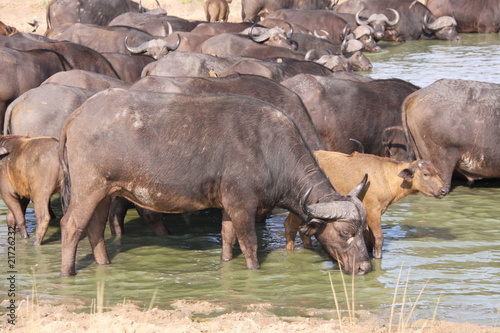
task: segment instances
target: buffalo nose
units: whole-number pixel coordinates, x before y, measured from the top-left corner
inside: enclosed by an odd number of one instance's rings
[[[441,198],[445,196],[449,193],[449,188],[442,188],[439,193],[439,197],[441,197]]]
[[[363,275],[371,271],[372,266],[371,265],[370,261],[362,261],[357,268],[354,273],[356,275]]]
[[[383,38],[384,34],[383,32],[376,32],[375,31],[374,36],[377,40],[379,40]]]

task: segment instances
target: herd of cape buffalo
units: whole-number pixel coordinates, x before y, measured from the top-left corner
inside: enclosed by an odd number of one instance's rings
[[[61,276],[77,274],[76,249],[83,234],[88,237],[97,264],[110,264],[103,235],[108,222],[113,235],[123,234],[126,210],[134,207],[157,236],[169,235],[168,221],[162,213],[179,213],[212,208],[222,209],[222,261],[232,260],[237,240],[249,269],[259,268],[255,223],[263,222],[275,206],[291,211],[284,223],[286,248],[293,250],[298,233],[305,247],[310,247],[312,235],[347,274],[362,275],[371,271],[371,258],[381,258],[384,239],[380,218],[390,204],[416,193],[441,199],[449,193],[452,180],[459,176],[469,181],[500,177],[500,84],[476,81],[441,79],[424,88],[400,79],[375,79],[353,72],[373,69],[365,53],[381,51],[379,41],[398,43],[421,39],[460,40],[460,33],[498,33],[500,29],[500,7],[497,0],[344,0],[241,0],[241,22],[227,22],[230,0],[204,0],[206,21],[195,21],[169,15],[157,0],[157,7],[150,10],[131,0],[52,0],[47,6],[47,31],[43,34],[21,32],[0,22],[0,141],[0,194],[6,206],[9,231],[17,230],[23,238],[29,238],[24,217],[29,201],[33,202],[37,222],[33,245],[41,245],[50,222],[55,216],[50,207],[51,196],[59,192],[64,213],[60,220],[62,251]]]

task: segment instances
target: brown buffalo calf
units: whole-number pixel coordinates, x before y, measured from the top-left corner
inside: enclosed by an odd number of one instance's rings
[[[381,217],[390,204],[398,201],[407,196],[420,192],[427,196],[433,196],[437,198],[443,198],[449,191],[439,176],[434,166],[430,161],[418,160],[411,162],[399,162],[393,159],[380,157],[374,155],[355,153],[351,155],[328,151],[315,151],[315,156],[320,166],[325,172],[337,191],[344,195],[356,184],[357,180],[366,173],[368,174],[368,181],[365,194],[362,200],[367,212],[367,224],[368,228],[365,234],[365,241],[370,253],[373,246],[375,258],[382,258],[383,233],[381,226]],[[288,250],[293,250],[295,237],[303,222],[295,215],[290,213],[285,222],[285,232]],[[311,238],[300,234],[306,248],[311,246]]]
[[[62,178],[62,173],[60,169],[58,155],[58,140],[51,137],[41,137],[31,138],[26,136],[12,135],[0,135],[0,194],[8,209],[7,220],[8,226],[12,228],[18,227],[23,238],[28,238],[24,215],[29,200],[33,200],[37,223],[34,245],[40,245],[48,227],[51,216],[49,206],[51,196],[60,190],[60,185]]]

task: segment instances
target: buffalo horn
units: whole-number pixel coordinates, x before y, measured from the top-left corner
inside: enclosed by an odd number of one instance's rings
[[[308,216],[324,220],[330,220],[349,219],[359,215],[355,205],[350,201],[333,201],[335,202],[322,203],[318,203],[307,206]]]
[[[314,36],[321,39],[327,39],[327,38],[330,34],[325,30],[322,29],[319,31],[323,33],[323,35],[321,35],[316,31],[318,30],[314,30],[313,33]]]
[[[349,192],[347,196],[350,197],[359,197],[359,195],[363,190],[366,184],[368,178],[368,174],[365,174],[363,178],[359,184],[352,190]]]
[[[364,8],[360,9],[355,15],[355,18],[358,25],[364,25],[368,24],[368,20],[362,21],[359,16],[362,11],[366,9]]]
[[[397,10],[396,10],[392,8],[387,8],[387,10],[392,11],[394,13],[395,17],[392,21],[387,20],[386,23],[391,26],[393,26],[395,25],[399,22],[400,16]]]
[[[179,34],[177,34],[178,39],[175,45],[167,44],[167,47],[169,51],[173,51],[177,49],[179,46],[181,42],[181,38]]]
[[[316,57],[316,49],[311,49],[309,50],[308,50],[304,58],[305,61],[313,61]]]
[[[288,23],[290,22],[285,22],[289,27],[288,31],[286,32],[286,36],[289,40],[292,37],[293,33],[293,28],[292,24]]]
[[[129,52],[136,54],[138,53],[142,53],[146,52],[148,43],[149,42],[145,42],[140,45],[136,47],[129,46],[127,42],[128,36],[124,39],[125,46]]]
[[[428,23],[428,20],[427,13],[424,18],[424,21],[426,28],[435,31],[447,26],[456,26],[457,24],[454,18],[449,16],[442,16],[438,18],[431,23]]]
[[[269,29],[263,33],[257,36],[254,36],[252,33],[252,28],[250,31],[250,36],[253,41],[258,42],[263,42],[269,39],[271,35],[276,29],[277,28],[273,28]]]

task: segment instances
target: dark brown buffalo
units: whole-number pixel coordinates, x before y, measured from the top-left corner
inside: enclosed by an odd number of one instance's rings
[[[378,28],[375,37],[380,40],[403,42],[420,39],[461,40],[456,30],[456,22],[452,17],[446,16],[437,17],[424,5],[418,1],[412,0],[373,0],[369,1],[361,0],[348,0],[334,8],[338,12],[354,14],[357,16],[359,24],[369,24],[373,27],[380,25],[385,27],[385,32],[382,38],[379,34],[381,32]]]
[[[281,9],[274,12],[267,17],[269,18],[276,19],[300,25],[311,31],[315,31],[319,34],[321,30],[326,39],[336,44],[342,44],[349,29],[345,29],[349,22],[332,11],[316,10]]]
[[[338,1],[324,0],[242,0],[242,20],[245,21],[256,22],[263,18],[267,17],[267,15],[281,9],[313,9],[318,10],[331,9]]]
[[[153,36],[146,32],[135,28],[122,26],[103,26],[91,24],[76,23],[74,24],[66,24],[54,29],[46,36],[60,41],[65,40],[84,45],[98,52],[114,52],[130,54],[129,48],[133,48],[152,40],[162,41],[166,37],[160,38]],[[161,43],[157,42],[156,45],[150,45],[148,52],[153,58],[158,59],[170,51],[176,48],[177,44],[171,45],[168,43]]]
[[[371,268],[362,233],[366,226],[366,211],[357,196],[366,183],[361,182],[347,198],[336,192],[315,160],[294,123],[280,111],[269,104],[250,97],[226,94],[195,96],[129,90],[111,89],[99,93],[89,99],[70,116],[63,129],[60,141],[60,157],[64,175],[63,199],[66,210],[61,222],[62,246],[61,275],[76,275],[76,248],[85,230],[97,264],[109,264],[103,233],[109,209],[110,195],[123,196],[138,205],[155,211],[176,213],[203,209],[211,207],[223,209],[223,225],[234,227],[248,268],[259,268],[255,222],[276,206],[288,209],[308,221],[304,229],[335,223],[337,227],[333,235],[322,234],[322,228],[317,230],[316,236],[322,243],[334,248],[332,255],[342,261],[340,254],[348,253],[348,259],[341,262],[343,269],[349,274],[366,274]],[[233,244],[223,240],[223,253],[227,253]]]
[[[89,98],[97,92],[74,86],[68,86],[55,83],[44,83],[40,87],[34,88],[26,92],[9,105],[6,116],[5,133],[35,137],[47,136],[52,137],[59,137],[62,127],[69,115]],[[120,235],[124,233],[123,223],[127,209],[130,205],[122,198],[114,198],[111,204],[109,215],[110,228],[113,235]],[[170,234],[163,222],[162,214],[136,207],[138,212],[155,234],[160,236]],[[92,88],[99,89],[104,89],[110,86],[128,87],[112,81],[107,81],[104,85],[95,78]],[[70,75],[75,80],[74,84],[86,85],[84,82],[75,82],[82,79],[82,75]],[[35,188],[38,183],[34,183],[31,188]],[[68,74],[74,71],[67,71]]]
[[[324,147],[306,109],[299,96],[273,80],[261,76],[241,74],[235,74],[230,76],[219,78],[179,77],[146,76],[130,87],[130,89],[152,91],[168,93],[183,93],[191,95],[222,93],[227,93],[247,96],[256,98],[269,103],[277,107],[293,120],[299,129],[309,147],[313,150],[321,149]]]
[[[10,228],[18,227],[23,238],[28,238],[24,215],[29,201],[33,200],[37,224],[33,245],[40,245],[47,230],[51,219],[50,200],[54,193],[59,192],[62,179],[62,173],[59,166],[58,153],[59,144],[57,139],[50,137],[29,138],[24,136],[10,135],[0,135],[0,192],[2,199],[8,208],[7,223]]]
[[[145,10],[136,2],[129,0],[52,0],[47,6],[47,12],[46,17],[48,30],[68,23],[85,23],[102,25],[106,25],[115,17],[126,12],[141,12]]]
[[[266,29],[266,31],[256,36],[243,34],[225,33],[214,36],[202,43],[200,48],[202,53],[211,54],[222,57],[231,57],[235,56],[260,58],[279,57],[284,57],[303,60],[306,54],[295,51],[296,45],[292,43],[283,29],[279,28]]]
[[[404,99],[419,88],[410,83],[400,79],[373,80],[366,82],[338,79],[334,77],[301,74],[280,83],[299,95],[303,101],[321,138],[328,150],[349,153],[359,150],[359,144],[349,139],[354,139],[362,143],[364,152],[381,156],[392,156],[400,160],[407,160],[406,143],[402,132],[390,133],[396,137],[385,138],[385,131],[386,127],[401,126],[401,106]],[[384,144],[384,138],[388,143]]]
[[[152,35],[157,36],[162,36],[164,37],[169,35],[175,31],[179,32],[180,31],[189,32],[202,21],[193,21],[174,16],[167,15],[166,12],[157,12],[153,13],[149,12],[142,13],[132,12],[128,12],[115,17],[107,26],[126,26],[135,28],[147,32]]]
[[[0,36],[0,46],[26,51],[38,49],[47,49],[58,53],[70,64],[73,69],[79,69],[98,73],[118,78],[121,78],[112,65],[98,52],[90,48],[80,44],[67,41],[58,41],[33,34],[21,33],[17,33],[9,37]]]
[[[153,57],[141,54],[126,54],[114,52],[104,52],[100,54],[108,60],[120,77],[122,81],[132,83],[136,82],[141,76],[142,71],[145,66],[155,61]]]
[[[450,186],[454,171],[466,177],[468,181],[472,182],[476,179],[500,177],[500,156],[499,152],[500,132],[500,84],[475,81],[442,79],[409,95],[402,104],[403,122],[407,136],[415,157],[432,161],[438,170],[446,186]]]
[[[315,151],[315,156],[320,166],[325,172],[337,191],[346,195],[355,184],[356,179],[367,173],[368,177],[366,191],[361,199],[367,211],[367,229],[364,234],[369,253],[373,252],[374,258],[382,258],[382,250],[384,239],[381,224],[381,217],[390,205],[410,195],[421,193],[429,197],[442,198],[448,193],[449,189],[445,187],[434,166],[430,161],[420,160],[409,162],[399,162],[393,159],[380,157],[375,155],[354,153],[350,155],[329,151]],[[287,241],[287,249],[293,250],[296,236],[302,223],[296,215],[290,213],[285,222],[285,234]],[[300,234],[306,248],[311,248],[311,238],[305,235]],[[327,228],[332,227],[328,224]]]
[[[427,0],[426,5],[433,14],[437,16],[452,16],[457,22],[456,30],[460,33],[494,33],[500,31],[500,5],[498,0],[477,0],[473,1],[463,0]]]
[[[15,99],[28,90],[38,86],[45,80],[52,75],[58,72],[72,69],[69,63],[58,53],[48,50],[18,51],[10,48],[0,47],[0,72],[2,75],[2,80],[0,80],[0,128],[3,128],[4,117],[7,106]]]

